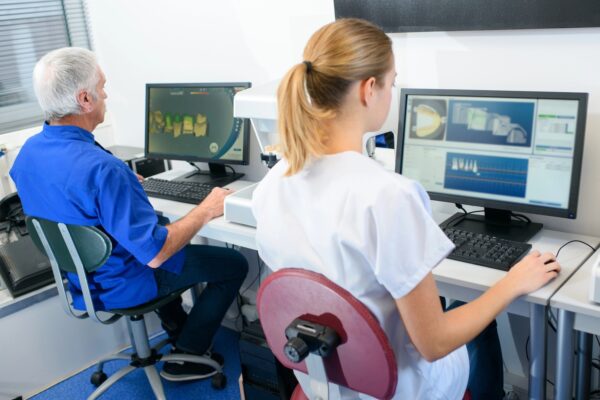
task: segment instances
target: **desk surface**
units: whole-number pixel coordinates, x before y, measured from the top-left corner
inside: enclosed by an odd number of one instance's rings
[[[255,228],[226,221],[222,216],[211,221],[198,232],[198,235],[204,237],[240,246],[246,248],[256,250],[255,235]],[[196,206],[189,204],[157,198],[149,197],[149,199],[154,208],[173,221],[182,217],[188,213]],[[225,186],[235,190],[239,190],[255,183],[254,182],[239,180]]]
[[[458,261],[446,259],[432,271],[442,295],[467,302],[492,286],[505,275],[505,272]],[[559,258],[562,268],[560,275],[553,281],[544,287],[522,298],[513,307],[513,311],[519,314],[528,315],[528,309],[523,307],[524,303],[532,303],[546,305],[550,298],[592,253],[588,247],[579,243],[572,243],[562,249]],[[255,235],[255,228],[228,222],[221,217],[208,223],[198,234],[204,237],[229,243],[256,250]],[[544,252],[548,251],[556,252],[560,246],[568,241],[576,239],[584,241],[595,247],[600,243],[600,238],[542,229],[530,242],[534,249]],[[166,216],[173,220],[180,218],[189,212],[195,206],[162,199],[150,198],[152,205]],[[227,186],[233,189],[241,189],[253,183],[248,181],[237,181]],[[435,220],[441,222],[450,215],[434,215]],[[460,288],[460,292],[450,290],[451,287]]]
[[[505,275],[505,272],[458,261],[446,259],[434,269],[434,275],[438,283],[445,283],[475,290],[481,292],[489,288]],[[558,258],[562,268],[560,275],[547,285],[523,298],[526,302],[538,304],[547,304],[548,300],[592,253],[588,247],[580,243],[573,243],[564,247],[561,251]],[[600,238],[543,229],[530,240],[533,247],[541,252],[549,251],[554,253],[566,242],[576,239],[584,241],[595,247],[599,244]]]
[[[576,313],[576,318],[575,327],[579,330],[590,331],[583,326],[578,326],[580,321],[578,323],[579,317],[588,317],[599,320],[597,326],[600,329],[600,305],[589,300],[590,284],[591,272],[595,261],[600,254],[600,250],[597,250],[568,281],[551,299],[551,306]],[[600,331],[596,330],[596,334]]]

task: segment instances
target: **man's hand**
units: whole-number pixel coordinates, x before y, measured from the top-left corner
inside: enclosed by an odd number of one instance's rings
[[[145,178],[139,174],[136,174],[136,176],[139,182],[141,183],[143,182]]]
[[[213,189],[206,198],[183,218],[173,223],[166,226],[168,233],[165,243],[159,253],[147,265],[153,268],[157,268],[166,260],[186,245],[197,232],[207,223],[211,220],[222,215],[224,210],[224,201],[225,197],[234,191],[218,187]]]
[[[207,217],[207,222],[219,216],[223,215],[224,209],[224,201],[225,197],[234,191],[225,188],[215,187],[205,199],[200,203],[198,207],[202,209],[205,213]]]

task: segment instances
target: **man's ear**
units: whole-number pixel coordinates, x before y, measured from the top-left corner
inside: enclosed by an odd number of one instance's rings
[[[90,93],[84,90],[82,90],[78,93],[77,97],[77,101],[83,113],[87,113],[91,111],[92,111],[93,107],[92,102],[92,98]]]
[[[369,105],[374,95],[374,92],[376,81],[375,77],[370,77],[370,78],[362,80],[360,84],[360,99],[361,103],[365,106]]]

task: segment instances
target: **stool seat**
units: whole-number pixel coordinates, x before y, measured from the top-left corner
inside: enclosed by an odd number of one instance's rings
[[[174,292],[162,297],[154,299],[150,301],[137,306],[123,309],[114,309],[106,310],[109,312],[115,314],[127,316],[131,316],[142,315],[153,311],[174,300],[190,288],[188,287]]]

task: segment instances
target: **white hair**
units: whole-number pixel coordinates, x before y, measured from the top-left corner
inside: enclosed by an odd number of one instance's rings
[[[46,121],[56,120],[68,115],[81,114],[81,109],[76,97],[82,90],[87,91],[95,99],[97,98],[96,87],[100,78],[98,63],[94,53],[84,48],[66,47],[49,52],[38,61],[33,72],[33,82],[35,94],[43,112]]]

